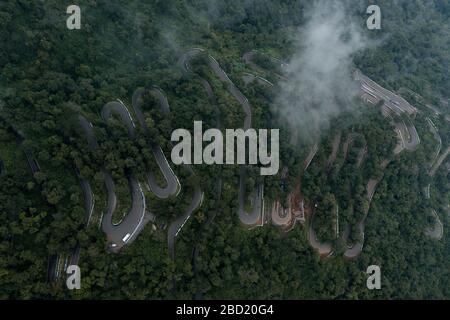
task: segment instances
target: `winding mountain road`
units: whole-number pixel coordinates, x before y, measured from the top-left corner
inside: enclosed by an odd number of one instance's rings
[[[198,209],[202,205],[204,194],[200,187],[195,188],[193,197],[188,207],[182,215],[176,219],[169,225],[168,232],[168,236],[167,238],[170,258],[175,259],[175,239],[194,211]]]
[[[150,189],[159,199],[165,199],[173,196],[177,196],[180,190],[180,182],[170,166],[160,146],[151,145],[151,147],[153,154],[166,183],[166,187],[160,187],[156,179],[155,175],[151,170],[147,172],[147,178]],[[143,102],[143,97],[145,93],[145,88],[138,88],[134,93],[132,99],[132,103],[135,113],[140,124],[146,133],[148,132],[148,127],[145,121],[145,118],[141,109]],[[149,92],[159,100],[160,107],[163,113],[167,113],[171,111],[167,100],[160,90],[155,88]]]
[[[194,188],[194,193],[191,202],[183,214],[170,223],[167,234],[167,240],[169,255],[173,261],[175,257],[175,239],[194,211],[195,211],[202,205],[204,194],[199,185]],[[155,157],[167,181],[167,187],[164,189],[157,187],[156,181],[154,180],[154,176],[149,175],[149,180],[153,185],[152,190],[157,190],[160,196],[165,196],[171,194],[179,195],[180,187],[180,183],[170,167],[161,149],[158,147],[154,152]],[[145,89],[139,88],[133,95],[133,108],[134,106],[138,118],[144,128],[146,128],[144,116],[141,110],[142,101],[142,97],[145,92]],[[163,114],[168,114],[170,111],[170,106],[166,97],[159,88],[154,87],[149,92],[159,100],[160,110]],[[190,165],[182,165],[192,175],[196,175]]]
[[[245,165],[240,167],[239,192],[239,206],[238,213],[240,221],[247,226],[252,227],[262,223],[262,219],[264,203],[264,198],[263,191],[264,187],[261,183],[257,185],[252,197],[252,208],[251,212],[245,212]],[[208,63],[209,66],[221,82],[225,84],[229,92],[240,104],[245,114],[243,130],[251,128],[252,115],[251,108],[248,100],[229,78],[227,74],[223,70],[218,62],[211,55],[207,55]],[[178,62],[184,73],[188,74],[191,72],[189,64],[190,60],[200,54],[206,54],[205,50],[198,48],[193,48],[181,56]]]
[[[332,144],[332,151],[328,159],[327,160],[326,166],[327,170],[330,170],[337,156],[341,140],[341,132],[339,132],[334,138]]]
[[[420,143],[420,138],[414,125],[411,122],[407,125],[403,120],[396,123],[396,127],[400,135],[404,149],[411,151],[412,151],[416,150]]]
[[[246,85],[250,84],[256,81],[259,84],[265,86],[272,87],[275,85],[268,80],[262,77],[255,75],[246,72],[242,77],[242,79]]]
[[[84,204],[86,215],[86,225],[89,226],[94,209],[95,204],[94,199],[94,197],[91,186],[88,180],[81,178],[80,180],[80,184],[83,192],[84,200]]]
[[[432,132],[435,138],[438,142],[438,145],[436,150],[436,154],[432,161],[431,162],[431,168],[436,161],[437,160],[442,148],[442,140],[438,129],[432,120],[428,117],[427,116],[427,121],[430,127],[431,132]]]
[[[264,54],[259,52],[254,50],[254,51],[247,52],[243,54],[242,58],[246,64],[250,66],[253,69],[259,72],[270,72],[262,67],[258,65],[253,62],[254,56],[257,54]],[[281,67],[279,68],[284,68],[288,66],[288,64],[281,61],[281,60],[271,57],[266,57],[269,59],[274,63],[279,65]],[[274,75],[278,78],[282,80],[288,80],[288,78],[282,75],[275,72],[271,72]]]
[[[293,221],[291,205],[290,197],[288,197],[288,208],[284,208],[280,201],[278,200],[273,203],[271,209],[270,207],[271,217],[272,223],[276,226],[280,227],[284,227],[289,226],[292,222]]]
[[[304,163],[305,163],[304,167],[303,172],[306,172],[315,156],[317,153],[319,148],[319,144],[316,142],[312,147],[307,157],[306,158]]]
[[[361,237],[361,241],[353,245],[349,245],[347,249],[344,254],[345,257],[351,259],[358,257],[362,251],[364,243],[365,237],[365,232],[364,234],[365,226],[365,222],[367,218],[369,211],[371,202],[375,193],[376,188],[379,183],[382,179],[382,177],[376,179],[373,178],[369,180],[366,187],[367,197],[369,204],[366,211],[364,213],[363,217],[357,226],[358,231]],[[387,167],[392,160],[386,159],[382,162],[381,167],[384,171]]]
[[[104,176],[108,194],[108,207],[106,213],[103,217],[102,224],[102,228],[111,244],[111,249],[117,251],[126,244],[133,241],[142,227],[141,225],[144,221],[146,210],[146,203],[145,196],[140,183],[131,176],[128,179],[130,187],[132,202],[130,211],[122,220],[119,224],[113,224],[112,219],[113,214],[116,208],[117,200],[115,193],[115,187],[114,182],[110,174],[104,170]],[[101,113],[102,117],[105,122],[115,113],[119,115],[128,128],[128,133],[131,138],[135,138],[135,124],[129,111],[125,105],[120,101],[114,101],[106,104],[103,108]]]
[[[435,163],[430,171],[430,176],[433,178],[439,168],[447,157],[450,155],[450,145],[435,162]]]
[[[435,210],[432,210],[432,213],[435,220],[435,225],[431,228],[425,230],[425,235],[431,238],[431,239],[440,240],[442,239],[444,231],[443,225],[438,215]]]
[[[106,213],[103,216],[101,223],[102,229],[105,233],[110,244],[110,248],[117,253],[124,245],[131,242],[136,236],[144,221],[146,206],[144,194],[140,185],[134,178],[130,177],[129,181],[132,199],[132,206],[130,211],[118,225],[112,224],[112,215],[116,208],[117,200],[114,182],[110,173],[103,169],[102,172],[108,196]],[[134,125],[131,116],[125,106],[120,102],[110,102],[103,107],[102,116],[105,122],[115,112],[119,114],[127,126],[130,136],[134,136]],[[85,133],[89,145],[93,150],[97,150],[99,146],[94,134],[92,124],[87,121],[84,117],[79,116],[80,124]]]
[[[323,243],[319,242],[316,236],[316,234],[313,227],[314,213],[313,213],[310,220],[309,224],[308,235],[308,240],[312,248],[313,247],[322,257],[325,256],[329,256],[332,252],[332,244],[327,242]]]
[[[384,88],[365,75],[359,70],[355,70],[354,75],[355,80],[360,81],[362,90],[367,96],[374,98],[375,104],[379,101],[383,99],[386,106],[397,114],[399,115],[405,111],[409,116],[417,113],[417,109],[409,104],[405,99],[398,95]]]

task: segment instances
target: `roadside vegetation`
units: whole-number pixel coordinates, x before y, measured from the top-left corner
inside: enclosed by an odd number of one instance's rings
[[[65,10],[59,1],[24,1],[4,0],[0,7],[0,161],[0,299],[62,298],[99,299],[154,299],[202,297],[206,299],[284,299],[450,298],[449,249],[450,191],[448,158],[439,168],[432,180],[428,174],[437,143],[426,120],[429,116],[439,129],[443,150],[450,146],[450,122],[445,119],[450,91],[450,58],[448,26],[450,7],[446,1],[378,1],[383,10],[383,32],[373,32],[368,36],[382,43],[355,57],[355,66],[389,89],[407,88],[423,97],[403,96],[421,112],[413,120],[422,142],[416,151],[404,151],[397,157],[390,156],[398,141],[392,121],[382,115],[379,108],[354,101],[356,113],[341,113],[321,135],[318,152],[301,179],[302,193],[311,205],[317,203],[313,226],[320,241],[334,243],[337,251],[327,259],[322,259],[308,244],[306,227],[298,225],[287,233],[270,225],[248,230],[240,224],[238,216],[239,166],[195,166],[196,177],[181,167],[173,167],[182,187],[179,197],[163,200],[147,196],[148,208],[156,217],[154,224],[148,224],[134,243],[115,254],[108,251],[105,236],[99,228],[99,218],[106,209],[106,191],[100,168],[105,167],[113,175],[118,201],[114,223],[132,206],[127,178],[132,174],[144,182],[149,167],[156,173],[158,183],[163,181],[150,148],[151,143],[160,145],[169,159],[171,149],[170,134],[176,128],[192,129],[194,120],[201,120],[210,127],[216,126],[217,115],[199,79],[184,76],[176,61],[186,49],[199,46],[211,53],[252,104],[253,128],[280,128],[270,108],[274,100],[281,71],[268,56],[287,59],[293,51],[291,34],[304,24],[303,12],[309,1],[258,1],[258,11],[248,7],[248,2],[208,1],[162,1],[82,0],[77,4],[88,9],[83,14],[83,28],[73,33],[65,29]],[[159,86],[166,94],[171,107],[171,114],[163,115],[158,111],[156,99],[147,96],[142,108],[150,131],[147,135],[137,126],[137,139],[131,140],[124,125],[114,117],[109,124],[103,122],[99,114],[104,104],[119,98],[129,105],[135,88]],[[311,143],[290,144],[291,133],[285,126],[280,134],[280,168],[289,168],[282,184],[280,175],[264,178],[266,200],[284,199],[295,187]],[[211,84],[224,128],[237,128],[243,125],[244,114],[238,104],[199,57],[191,63],[193,70]],[[67,291],[64,277],[54,282],[47,281],[49,258],[56,254],[69,254],[78,242],[83,249],[79,262],[82,272],[82,290]],[[202,206],[185,225],[177,240],[175,261],[170,259],[167,247],[167,226],[186,209],[197,184],[206,192]],[[254,72],[243,62],[242,55],[255,49],[261,51],[254,62],[265,68],[258,73],[276,85],[272,90],[261,84],[243,85],[243,72]],[[357,259],[349,260],[341,255],[346,248],[340,241],[348,227],[348,245],[361,240],[356,228],[367,211],[364,250]],[[86,229],[83,199],[77,169],[82,177],[89,180],[95,193],[94,221]],[[100,149],[92,152],[78,126],[77,114],[82,114],[93,122]],[[383,290],[367,291],[365,271],[372,264],[380,265],[383,273]],[[444,226],[444,237],[439,242],[426,237],[424,230],[434,225],[429,213],[436,211]],[[331,144],[337,132],[341,132],[340,146],[333,164],[326,170]],[[369,208],[366,187],[368,179],[382,177]],[[252,190],[261,177],[256,167],[247,171],[246,190]],[[42,169],[33,176],[24,153],[25,148],[32,152]],[[355,5],[355,14],[363,16],[369,0]],[[344,155],[343,144],[352,134],[355,138]],[[368,150],[358,167],[358,155],[366,146]],[[430,183],[431,199],[425,199],[424,191]],[[217,193],[217,182],[222,179],[220,202]],[[393,161],[384,169],[381,162],[388,157]],[[193,268],[193,247],[199,252]],[[443,114],[437,115],[426,103],[436,107]],[[337,211],[339,216],[339,229],[336,235]]]

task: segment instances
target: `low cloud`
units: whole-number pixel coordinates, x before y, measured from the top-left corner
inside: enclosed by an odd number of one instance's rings
[[[350,14],[346,14],[345,5],[337,1],[325,1],[321,0],[312,6],[305,14],[306,24],[299,29],[299,33],[295,40],[297,50],[290,60],[286,69],[289,79],[280,83],[281,89],[275,104],[275,113],[279,115],[281,121],[289,125],[294,135],[302,141],[317,139],[321,131],[327,128],[331,120],[342,112],[350,109],[350,101],[358,92],[358,86],[352,79],[352,58],[355,53],[365,48],[367,44],[361,32],[360,28],[350,21]]]

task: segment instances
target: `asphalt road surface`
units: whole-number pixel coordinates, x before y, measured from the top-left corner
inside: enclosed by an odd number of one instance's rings
[[[256,81],[259,84],[265,86],[273,87],[274,86],[273,83],[262,77],[258,76],[248,73],[244,73],[244,74],[242,77],[243,80],[246,85],[250,84]]]
[[[332,150],[331,154],[328,159],[326,165],[328,171],[332,166],[337,156],[341,140],[341,132],[339,132],[334,138],[332,144]]]
[[[238,214],[241,222],[246,225],[251,227],[257,225],[261,220],[263,208],[263,185],[258,185],[254,191],[251,201],[252,203],[252,212],[245,212],[245,166],[240,166],[239,191],[239,205]],[[208,65],[216,75],[220,81],[226,84],[227,89],[230,93],[240,104],[245,114],[244,123],[244,130],[251,128],[251,107],[248,100],[229,78],[227,74],[223,70],[218,62],[210,55],[208,55]],[[202,48],[193,48],[181,56],[178,62],[184,73],[188,74],[190,72],[189,61],[197,55],[206,53]]]
[[[267,70],[258,65],[253,62],[254,56],[259,52],[255,51],[249,51],[251,52],[246,52],[242,57],[245,63],[247,64],[253,69],[260,72],[270,72]],[[284,63],[280,60],[270,57],[267,59],[271,59],[273,63],[278,64],[282,68],[284,68],[288,66],[288,64]],[[274,75],[278,78],[284,80],[288,80],[288,78],[284,76],[274,72],[271,72]]]
[[[244,125],[244,130],[245,130],[251,127],[251,107],[248,100],[229,78],[227,74],[223,71],[218,62],[210,55],[208,55],[208,63],[210,67],[219,79],[227,85],[227,88],[230,93],[241,105],[245,114]],[[185,73],[190,73],[189,61],[197,55],[206,52],[202,49],[198,48],[195,48],[190,50],[183,54],[179,60],[179,64]]]
[[[169,255],[173,260],[175,257],[175,239],[194,211],[198,209],[201,205],[203,200],[204,194],[199,185],[194,190],[194,195],[188,207],[183,214],[170,223],[168,228],[167,239]],[[158,191],[160,195],[178,194],[180,186],[178,179],[170,167],[161,149],[158,146],[159,153],[154,151],[155,157],[168,183],[168,188],[167,186],[164,192],[161,187]],[[138,89],[133,95],[133,106],[140,122],[143,123],[143,127],[146,128],[144,118],[140,107],[142,103],[141,97],[144,92],[143,89]],[[164,94],[158,88],[154,88],[149,92],[159,99],[161,110],[163,114],[168,114],[170,111],[170,106]],[[183,165],[193,176],[194,172],[189,165]],[[152,178],[153,187],[151,191],[155,190],[156,182],[150,174],[149,179]]]
[[[431,167],[434,164],[438,157],[441,151],[442,145],[442,140],[438,130],[436,126],[430,118],[427,118],[427,122],[429,123],[430,129],[432,132],[435,138],[438,142],[438,145],[436,150],[436,154],[434,158],[431,163]]]
[[[155,174],[151,171],[147,172],[147,178],[150,189],[159,199],[165,199],[177,195],[180,189],[180,184],[178,179],[169,164],[162,150],[159,146],[152,145],[151,147],[153,154],[165,180],[165,187],[161,187],[156,180]],[[148,128],[141,108],[143,102],[142,98],[145,93],[145,89],[139,88],[134,93],[132,99],[132,104],[138,120],[145,132],[148,132]],[[162,112],[166,113],[170,112],[169,104],[165,96],[157,89],[152,89],[150,93],[158,98]]]
[[[183,215],[179,217],[170,224],[168,230],[168,248],[170,257],[174,260],[175,254],[175,249],[174,247],[175,243],[175,239],[194,211],[201,206],[203,200],[204,194],[202,190],[198,186],[194,191],[194,195],[188,207],[185,211]]]
[[[130,137],[134,138],[135,136],[135,125],[132,119],[131,115],[125,105],[120,101],[115,101],[107,103],[102,110],[101,115],[105,122],[109,121],[108,120],[112,115],[114,113],[118,114],[126,125],[127,126]]]
[[[359,70],[355,70],[355,79],[361,81],[361,88],[367,99],[374,104],[383,99],[385,103],[384,106],[398,115],[402,113],[406,113],[410,115],[417,113],[417,109],[409,104],[406,100],[401,97],[382,87],[363,74]],[[399,134],[400,140],[400,145],[395,148],[393,154],[397,155],[404,149],[411,151],[416,150],[420,143],[420,138],[414,125],[410,119],[407,124],[402,120],[395,124],[397,133]],[[365,234],[364,235],[365,223],[368,214],[368,210],[358,225],[358,232],[360,232],[362,239],[360,242],[348,247],[344,254],[345,257],[350,258],[355,258],[362,252]],[[370,203],[374,195],[377,186],[381,179],[370,179],[366,187],[368,199]],[[391,161],[387,159],[382,162],[382,167],[384,170]]]
[[[363,218],[358,224],[358,231],[361,236],[361,241],[348,247],[344,254],[345,258],[356,258],[362,251],[364,243],[365,235],[364,231],[365,229],[365,222],[370,208],[370,204],[372,200],[375,193],[376,188],[382,178],[377,179],[370,179],[366,187],[367,196],[369,203],[368,209],[364,214]],[[387,167],[390,162],[391,161],[386,159],[382,162],[381,167],[383,170]]]
[[[80,178],[80,184],[83,192],[84,198],[84,204],[86,215],[86,225],[89,225],[94,209],[94,199],[92,189],[90,183],[85,179]]]
[[[312,147],[312,148],[309,153],[306,159],[305,158],[305,162],[304,173],[307,170],[315,156],[319,148],[318,142],[317,144],[316,142]]]
[[[436,173],[439,168],[450,153],[450,145],[438,159],[437,159],[430,172],[430,176],[433,177]]]
[[[308,240],[310,244],[314,249],[318,251],[318,253],[322,256],[329,256],[332,252],[332,247],[331,243],[322,243],[318,241],[313,227],[313,220],[314,214],[313,214],[310,221],[309,226],[308,236]]]
[[[348,247],[346,251],[344,253],[344,257],[351,259],[358,257],[361,252],[362,252],[363,248],[365,235],[364,232],[364,222],[360,222],[358,225],[358,231],[361,235],[362,237],[362,241],[352,245]]]
[[[132,202],[131,209],[129,212],[117,226],[112,223],[112,217],[116,208],[117,200],[115,193],[115,186],[111,176],[105,169],[103,171],[106,186],[108,193],[108,203],[107,210],[102,221],[102,229],[105,233],[110,243],[110,248],[114,251],[120,250],[124,245],[133,241],[142,228],[141,224],[143,224],[146,211],[146,205],[145,196],[139,182],[132,177],[128,177],[131,192]],[[124,104],[120,101],[116,101],[107,103],[102,110],[102,118],[106,123],[113,112],[119,114],[121,118],[127,126],[130,137],[135,137],[135,125],[130,113]]]
[[[355,70],[354,75],[355,79],[361,82],[361,89],[365,92],[369,99],[371,97],[374,99],[370,101],[376,103],[381,100],[384,100],[386,106],[393,111],[398,115],[404,112],[410,115],[417,113],[417,109],[409,104],[405,99],[382,87],[368,77],[363,74],[360,70]]]
[[[425,235],[433,239],[437,240],[441,240],[444,232],[443,225],[438,215],[434,209],[432,212],[433,216],[435,219],[435,224],[433,228],[428,228],[430,229],[425,230]]]
[[[239,207],[238,211],[240,220],[244,225],[251,226],[255,226],[262,223],[261,218],[262,209],[263,203],[263,185],[257,185],[256,189],[253,193],[251,199],[252,209],[250,213],[245,211],[245,201],[246,197],[245,188],[245,169],[242,165],[240,168],[240,175],[239,198]]]
[[[284,208],[281,203],[280,201],[275,201],[270,209],[272,222],[275,225],[281,227],[285,227],[289,225],[292,221],[292,215],[291,200],[289,195],[288,200],[288,208]]]
[[[408,150],[412,151],[416,150],[420,143],[420,139],[415,127],[411,121],[407,126],[404,121],[401,121],[396,123],[396,127],[399,133],[402,140],[403,147]]]

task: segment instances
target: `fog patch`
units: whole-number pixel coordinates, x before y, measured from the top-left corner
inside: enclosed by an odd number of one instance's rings
[[[329,126],[330,121],[342,112],[351,110],[351,101],[358,93],[359,87],[352,79],[352,58],[355,53],[365,48],[367,43],[359,26],[350,21],[351,14],[347,14],[343,3],[336,1],[319,1],[305,12],[306,24],[300,28],[294,41],[296,49],[287,66],[286,71],[289,80],[285,80],[280,83],[280,90],[274,105],[274,110],[282,123],[287,123],[293,133],[294,141],[307,141],[317,139],[321,132]]]

